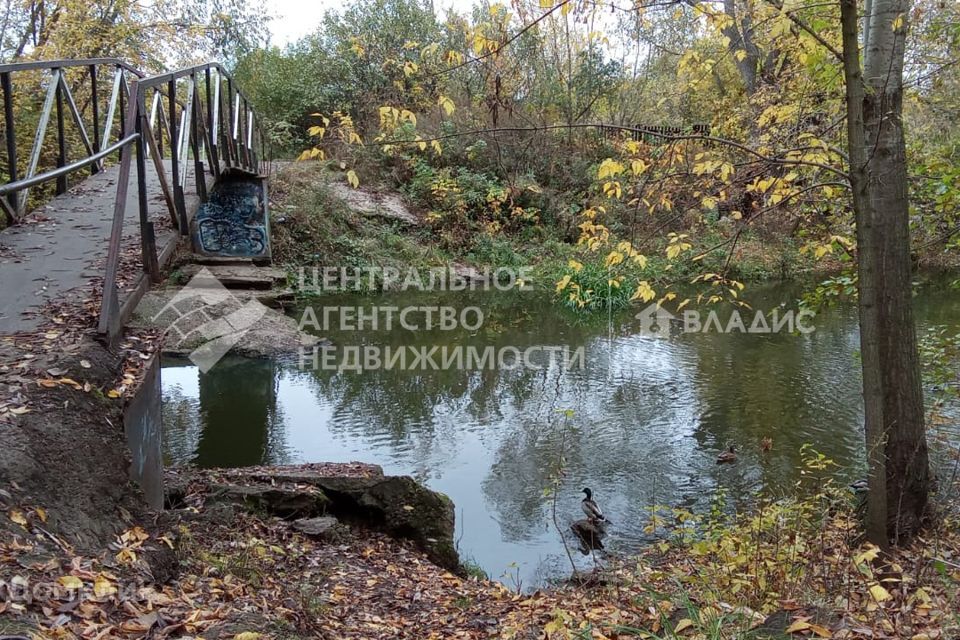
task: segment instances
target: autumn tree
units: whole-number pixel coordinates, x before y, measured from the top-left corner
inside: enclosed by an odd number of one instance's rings
[[[911,537],[920,527],[925,514],[930,483],[921,381],[911,297],[911,272],[907,162],[903,121],[903,74],[909,0],[869,0],[859,38],[857,0],[841,0],[850,177],[857,232],[859,304],[866,442],[869,467],[867,534],[873,542],[883,545]],[[862,37],[863,63],[859,54]]]
[[[158,70],[171,66],[178,66],[210,57],[229,62],[266,42],[265,5],[260,1],[248,2],[240,0],[161,0],[145,3],[128,0],[29,0],[25,2],[3,0],[3,16],[0,25],[0,62],[15,62],[27,59],[59,59],[93,57],[118,57],[143,68]]]

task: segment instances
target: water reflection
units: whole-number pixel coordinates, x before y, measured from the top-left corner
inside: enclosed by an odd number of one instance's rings
[[[680,335],[669,339],[642,336],[632,313],[588,323],[570,318],[544,299],[495,292],[394,297],[325,299],[325,305],[426,304],[482,307],[487,319],[480,331],[326,333],[337,345],[452,345],[497,346],[566,345],[586,348],[585,368],[566,370],[556,366],[537,370],[378,370],[362,372],[299,371],[295,363],[229,358],[204,375],[181,363],[170,362],[163,371],[166,454],[169,462],[217,466],[360,460],[382,464],[388,473],[409,473],[453,498],[461,531],[461,550],[497,578],[511,562],[518,562],[525,585],[531,585],[542,563],[555,563],[561,551],[543,492],[563,448],[566,474],[559,501],[561,523],[579,518],[580,488],[590,485],[613,523],[607,548],[617,553],[642,545],[649,508],[654,503],[704,507],[718,487],[740,500],[756,489],[785,494],[797,479],[800,446],[807,441],[854,472],[860,463],[862,409],[856,349],[856,317],[850,309],[835,309],[817,318],[811,335]],[[794,298],[791,289],[754,292],[754,308],[769,308]],[[741,455],[736,465],[716,466],[716,453],[734,443]],[[921,317],[945,318],[941,308],[954,300],[919,308]],[[561,408],[576,412],[564,438]],[[771,452],[760,451],[763,437],[775,442]]]

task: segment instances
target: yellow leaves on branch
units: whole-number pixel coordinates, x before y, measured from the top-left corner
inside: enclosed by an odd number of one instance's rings
[[[644,303],[646,303],[652,300],[656,297],[656,292],[647,281],[640,281],[631,298],[631,300],[639,300]]]
[[[378,109],[380,121],[380,128],[384,131],[392,131],[403,124],[408,123],[416,128],[417,122],[416,116],[412,111],[405,109],[400,109],[390,106],[382,106]]]
[[[774,105],[767,107],[759,116],[757,122],[758,126],[762,128],[776,123],[791,122],[795,121],[800,108],[799,104],[792,103]]]
[[[701,153],[695,156],[695,163],[692,170],[694,174],[699,176],[706,175],[714,175],[720,179],[724,183],[729,184],[735,171],[734,165],[724,160],[718,159],[706,159],[705,154]]]
[[[604,194],[609,198],[614,198],[619,199],[622,195],[622,189],[620,181],[609,181],[604,183],[603,188]]]
[[[331,127],[332,119],[320,113],[312,113],[311,116],[321,119],[322,124],[311,126],[306,131],[312,137],[317,138],[317,146],[305,150],[298,155],[297,161],[316,160],[326,160],[326,153],[319,145],[323,143],[329,132],[335,134],[338,139],[349,145],[363,145],[362,139],[355,129],[352,118],[348,113],[336,112],[332,115],[337,124]]]
[[[604,181],[603,186],[603,191],[606,196],[612,198],[620,198],[622,195],[622,188],[619,181],[608,179],[624,174],[625,168],[623,164],[611,158],[607,158],[599,165],[597,176],[599,180]]]
[[[800,253],[813,253],[814,257],[819,260],[825,256],[834,254],[835,252],[852,253],[855,248],[855,243],[847,237],[835,234],[828,237],[825,241],[817,243],[817,242],[807,244],[800,249]]]
[[[312,160],[313,159],[325,160],[326,158],[324,151],[318,147],[314,147],[303,151],[298,157],[297,160],[300,161]]]
[[[621,175],[625,170],[624,165],[617,161],[611,158],[607,158],[600,163],[597,176],[598,180],[604,180],[608,178]]]
[[[622,263],[625,257],[624,254],[618,251],[611,251],[607,256],[604,263],[607,269],[609,269]]]
[[[455,110],[455,105],[453,101],[449,98],[445,96],[441,95],[438,99],[438,104],[448,116],[452,115]]]
[[[666,251],[667,259],[673,260],[680,256],[683,252],[688,251],[692,248],[692,244],[687,241],[688,234],[679,234],[672,232],[668,234],[669,242]]]

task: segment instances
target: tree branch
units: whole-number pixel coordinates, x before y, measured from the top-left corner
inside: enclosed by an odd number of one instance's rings
[[[478,129],[413,140],[375,140],[378,145],[405,145],[444,140],[473,135],[504,133],[535,133],[556,130],[596,128],[611,129],[652,136],[669,141],[699,140],[715,143],[737,149],[760,160],[773,164],[787,166],[807,166],[824,170],[849,181],[849,174],[841,169],[824,163],[767,156],[741,143],[709,135],[695,134],[668,134],[642,128],[617,125],[582,123],[572,123],[524,127],[503,127]]]

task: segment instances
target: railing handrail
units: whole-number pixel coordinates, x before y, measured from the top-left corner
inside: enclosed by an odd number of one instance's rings
[[[92,164],[133,143],[139,138],[139,134],[132,134],[93,155],[66,165],[26,179],[0,185],[0,196],[38,185],[63,176]]]
[[[57,60],[8,63],[0,64],[0,73],[8,73],[33,70],[49,70],[61,68],[82,67],[88,67],[92,65],[114,65],[131,72],[141,78],[145,77],[145,73],[121,59],[120,58],[102,58],[66,59]]]
[[[144,88],[155,88],[172,80],[176,80],[187,77],[200,72],[204,72],[208,70],[215,70],[229,80],[233,81],[232,74],[221,64],[213,60],[193,66],[180,68],[160,74],[148,76],[143,76],[140,82],[140,86]],[[249,101],[246,95],[235,87],[235,92],[240,95],[243,99]]]

